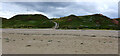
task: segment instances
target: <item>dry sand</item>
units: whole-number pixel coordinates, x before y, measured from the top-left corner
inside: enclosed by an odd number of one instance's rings
[[[2,40],[3,47],[2,50],[3,54],[118,54],[118,40],[117,35],[118,37],[118,31],[108,30],[61,30],[45,29],[3,29],[2,32],[3,37]]]

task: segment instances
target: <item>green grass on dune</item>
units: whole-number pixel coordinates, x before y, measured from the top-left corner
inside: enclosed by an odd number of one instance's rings
[[[47,17],[41,14],[22,14],[20,15],[16,15],[9,19],[7,19],[3,18],[2,21],[2,28],[34,28],[32,29],[39,28],[51,28],[55,26],[54,22],[57,22],[59,25],[59,29],[96,29],[99,30],[97,29],[105,30],[103,29],[114,30],[119,30],[120,28],[119,26],[113,23],[111,19],[101,14],[97,14],[82,16],[71,15],[59,18],[48,19]],[[117,20],[120,22],[120,21],[118,18]]]
[[[118,30],[119,29],[118,25],[117,25],[113,23],[112,23],[111,19],[105,16],[98,14],[93,14],[95,15],[80,16],[71,15],[66,17],[59,18],[53,21],[57,21],[55,22],[59,23],[59,28],[62,29],[105,29]]]
[[[5,28],[52,28],[54,25],[54,23],[52,22],[46,17],[42,15],[18,15],[16,16],[15,16],[9,19],[4,19],[2,22],[2,27]]]

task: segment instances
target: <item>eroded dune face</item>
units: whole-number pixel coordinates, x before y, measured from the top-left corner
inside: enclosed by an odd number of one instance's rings
[[[3,29],[2,36],[3,34],[3,54],[117,54],[118,52],[118,40],[117,35],[118,37],[118,32],[116,31],[98,30],[60,30],[44,29]]]

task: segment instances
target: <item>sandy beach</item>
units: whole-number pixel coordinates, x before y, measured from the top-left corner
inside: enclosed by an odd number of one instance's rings
[[[118,54],[118,31],[112,30],[62,30],[46,29],[3,29],[2,32],[2,53],[5,54]]]

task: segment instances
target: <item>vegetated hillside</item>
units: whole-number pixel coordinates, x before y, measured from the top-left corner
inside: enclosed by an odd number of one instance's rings
[[[118,25],[113,23],[111,19],[101,14],[93,14],[93,15],[79,16],[71,15],[64,17],[59,18],[55,20],[53,21],[55,21],[59,24],[59,28],[64,29],[112,29],[116,30],[119,29]]]
[[[0,17],[0,28],[2,28],[2,19],[5,20],[7,18]]]
[[[115,19],[120,22],[120,18]]]
[[[1,20],[6,20],[7,18],[0,17],[1,22],[3,21]]]
[[[118,21],[118,25],[120,21],[120,18],[116,18],[114,19]]]
[[[111,19],[113,23],[119,25],[119,20],[117,19]]]
[[[21,15],[16,15],[9,19],[3,19],[2,22],[3,22],[2,25],[3,28],[52,28],[54,25],[54,23],[50,21],[47,17],[41,14],[19,14]]]
[[[117,24],[120,29],[120,18],[116,18],[112,20],[113,22],[113,23]]]

